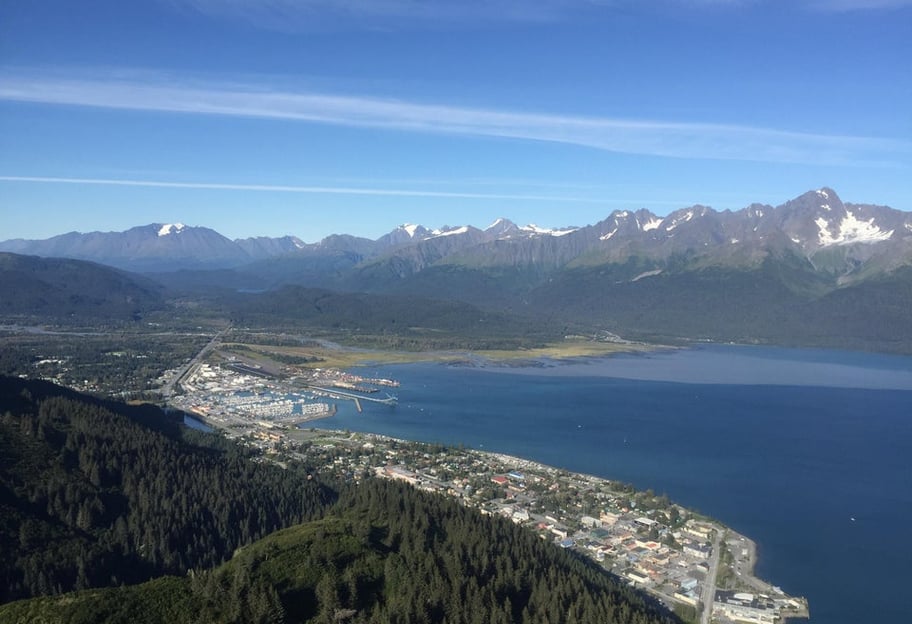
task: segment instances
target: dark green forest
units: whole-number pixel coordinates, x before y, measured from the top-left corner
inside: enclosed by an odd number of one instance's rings
[[[17,603],[0,608],[0,621],[16,619],[52,622],[240,622],[269,623],[283,622],[472,623],[480,624],[522,622],[538,623],[581,622],[633,624],[676,621],[644,596],[620,584],[591,563],[544,542],[506,520],[486,518],[447,499],[419,492],[409,486],[372,480],[346,494],[333,514],[321,520],[285,529],[240,550],[231,561],[211,571],[194,571],[185,576],[158,579],[142,585]]]
[[[912,340],[908,331],[912,297],[912,269],[906,266],[841,286],[829,272],[816,269],[807,258],[791,252],[770,253],[761,263],[744,266],[718,263],[689,249],[659,261],[634,255],[622,263],[578,263],[550,271],[448,265],[434,266],[408,276],[375,276],[363,283],[336,281],[330,285],[347,293],[262,279],[271,289],[247,293],[225,286],[226,274],[214,273],[209,288],[166,288],[144,277],[85,262],[0,254],[0,292],[17,293],[0,301],[0,321],[17,325],[54,326],[93,333],[189,331],[233,325],[324,338],[350,345],[386,349],[413,350],[530,348],[558,341],[567,334],[596,335],[604,331],[647,342],[713,341],[823,347],[912,354]],[[21,347],[10,339],[10,350]],[[7,367],[0,357],[0,371]]]
[[[484,310],[474,305],[454,300],[437,300],[413,296],[354,293],[343,293],[297,286],[285,286],[274,291],[254,294],[233,294],[223,296],[219,303],[235,326],[282,328],[299,333],[327,336],[339,341],[369,347],[419,351],[434,349],[505,349],[540,346],[549,341],[560,339],[565,334],[564,327],[528,320],[501,312]]]
[[[46,383],[4,377],[0,379],[0,595],[2,601],[104,585],[141,582],[162,574],[185,573],[188,568],[209,567],[228,559],[236,548],[283,527],[322,516],[336,493],[311,479],[303,466],[284,470],[271,463],[261,462],[240,447],[184,428],[177,415],[169,417],[154,406],[135,407],[98,401]]]
[[[50,384],[5,377],[0,378],[0,582],[3,602],[36,596],[0,606],[0,622],[574,622],[675,623],[674,617],[587,560],[557,548],[505,520],[487,517],[445,498],[423,493],[404,485],[371,479],[359,485],[325,483],[311,467],[281,467],[216,435],[196,433],[182,426],[180,418],[151,406],[135,407],[90,398]]]

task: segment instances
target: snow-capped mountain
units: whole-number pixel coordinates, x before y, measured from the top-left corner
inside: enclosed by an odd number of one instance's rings
[[[580,227],[519,226],[505,218],[496,220],[483,230],[467,224],[439,227],[405,224],[374,240],[338,233],[311,244],[294,237],[229,239],[209,229],[177,223],[148,225],[121,232],[70,233],[42,241],[11,240],[0,244],[0,251],[88,260],[152,274],[165,293],[189,296],[214,287],[229,300],[237,289],[276,289],[290,284],[341,291],[404,295],[423,300],[454,300],[491,310],[536,319],[550,326],[596,328],[621,335],[661,340],[679,338],[830,346],[912,352],[912,213],[876,205],[844,203],[831,188],[820,188],[777,206],[754,204],[737,211],[719,211],[698,204],[659,216],[647,210],[616,210],[597,223]],[[13,274],[10,278],[22,292],[28,279]]]
[[[416,243],[432,235],[432,232],[423,226],[414,224],[403,224],[398,227],[389,233],[380,238],[376,241],[378,248],[389,248]]]
[[[0,243],[0,250],[49,257],[61,257],[94,261],[129,270],[166,270],[191,267],[235,266],[248,260],[246,254],[235,243],[209,228],[187,226],[181,223],[169,224],[156,223],[132,228],[123,232],[100,232],[82,233],[72,232],[43,240],[14,240]]]
[[[203,269],[235,267],[259,260],[299,251],[306,247],[298,237],[288,236],[279,238],[259,237],[240,239],[233,241],[206,227],[189,226],[182,223],[157,223],[132,228],[123,232],[96,232],[84,233],[72,232],[43,240],[11,240],[0,243],[0,250],[23,254],[88,260],[128,270],[154,272],[184,269]]]
[[[435,265],[486,267],[535,267],[537,271],[628,262],[632,259],[659,267],[671,257],[698,259],[702,265],[749,265],[786,250],[808,260],[818,269],[848,281],[872,267],[882,272],[912,262],[912,214],[881,206],[843,203],[833,189],[821,187],[776,207],[756,203],[738,211],[717,211],[699,204],[659,216],[647,210],[616,210],[601,222],[582,227],[521,226],[501,217],[482,230],[467,224],[432,228],[417,224],[402,224],[375,241],[337,233],[311,245],[295,237],[228,239],[209,228],[189,226],[180,223],[147,225],[120,232],[69,233],[40,241],[12,240],[0,243],[0,250],[26,254],[86,259],[131,270],[164,271],[185,268],[229,268],[281,258],[287,273],[295,262],[305,263],[332,256],[330,265],[321,259],[318,266],[332,266],[335,273],[364,271],[373,276],[386,265],[390,275],[402,278]]]

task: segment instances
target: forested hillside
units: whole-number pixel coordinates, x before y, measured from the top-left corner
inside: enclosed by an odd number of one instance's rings
[[[371,480],[346,495],[333,515],[322,520],[286,529],[241,550],[231,561],[209,572],[195,572],[182,578],[163,578],[135,587],[81,593],[0,607],[0,621],[15,620],[80,623],[109,622],[239,622],[264,623],[295,622],[331,623],[335,622],[508,624],[512,622],[622,624],[672,623],[677,621],[646,597],[621,584],[585,560],[561,550],[505,520],[485,517],[448,499],[419,492],[408,486]]]
[[[38,316],[57,322],[72,321],[88,321],[96,323],[114,320],[135,320],[150,312],[162,310],[165,306],[159,285],[145,278],[91,262],[58,258],[42,258],[0,252],[0,290],[4,295],[0,300],[0,314],[31,317]]]
[[[495,349],[539,346],[545,342],[562,338],[562,327],[555,327],[498,312],[486,311],[472,304],[451,300],[437,300],[415,296],[399,296],[359,293],[342,293],[296,286],[286,286],[277,290],[260,293],[231,294],[220,299],[220,303],[237,326],[292,327],[301,332],[311,332],[366,346],[415,350],[440,349]]]
[[[3,602],[37,596],[0,606],[0,622],[453,622],[578,622],[639,624],[676,622],[673,616],[591,563],[559,549],[507,521],[484,516],[451,500],[378,479],[329,489],[303,467],[283,469],[213,435],[192,432],[156,408],[104,402],[45,383],[0,376],[0,585]]]
[[[114,403],[106,404],[46,383],[0,377],[0,601],[111,584],[140,582],[165,573],[185,573],[187,569],[209,567],[228,559],[235,549],[277,529],[322,516],[335,494],[297,470],[284,470],[272,464],[252,462],[248,453],[215,437],[191,432],[153,407],[136,408]]]

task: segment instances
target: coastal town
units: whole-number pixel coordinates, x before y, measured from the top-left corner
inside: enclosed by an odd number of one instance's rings
[[[520,525],[563,548],[589,558],[620,579],[649,593],[688,622],[731,624],[742,622],[763,624],[810,616],[807,601],[753,576],[757,547],[748,537],[647,490],[639,491],[627,484],[574,473],[508,455],[399,440],[374,434],[332,431],[313,428],[314,421],[334,414],[339,401],[353,401],[359,413],[370,402],[395,405],[396,380],[366,378],[345,371],[287,365],[274,367],[222,354],[216,358],[198,358],[179,370],[167,372],[158,383],[169,389],[168,404],[194,416],[188,423],[199,428],[214,429],[257,448],[278,463],[297,459],[339,479],[356,481],[369,478],[397,479],[420,489],[455,498],[463,504]]]

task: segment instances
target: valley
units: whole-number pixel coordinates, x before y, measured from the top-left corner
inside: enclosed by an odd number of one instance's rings
[[[259,242],[262,251],[251,257],[243,240],[232,241],[204,227],[154,224],[119,233],[68,234],[58,239],[2,241],[1,284],[19,295],[0,304],[0,312],[13,322],[23,322],[22,314],[42,310],[59,323],[155,321],[178,314],[189,324],[227,318],[236,326],[282,328],[352,346],[398,351],[516,351],[563,343],[566,335],[619,337],[634,342],[682,343],[704,341],[846,348],[910,354],[912,341],[905,330],[912,307],[912,216],[885,206],[843,203],[831,188],[810,191],[777,207],[755,204],[737,211],[717,212],[702,205],[677,210],[662,218],[648,211],[616,211],[594,225],[571,228],[520,227],[502,218],[484,230],[466,225],[436,230],[406,224],[373,241],[338,233],[313,244],[287,238]],[[66,290],[76,269],[94,275],[76,294]],[[73,259],[48,262],[20,254],[60,254]],[[123,262],[122,249],[130,249],[135,262]],[[241,249],[225,260],[224,249]]]
[[[615,582],[641,588],[686,621],[765,620],[807,616],[810,599],[796,598],[757,577],[755,544],[743,533],[667,500],[610,479],[591,477],[507,453],[423,445],[377,434],[317,430],[337,421],[364,426],[385,409],[390,423],[415,406],[397,407],[402,391],[414,402],[415,386],[402,387],[396,374],[372,374],[367,371],[440,365],[446,370],[520,374],[530,380],[567,366],[571,379],[589,372],[578,367],[605,357],[673,353],[680,347],[725,343],[824,346],[897,353],[911,353],[912,267],[904,217],[886,209],[842,205],[831,190],[821,189],[774,209],[754,206],[734,215],[694,207],[661,219],[650,213],[618,212],[593,227],[555,229],[518,227],[502,219],[486,231],[460,227],[437,231],[408,225],[371,244],[338,237],[316,247],[260,243],[278,255],[247,263],[196,260],[167,267],[148,257],[141,274],[83,259],[50,259],[0,252],[0,284],[17,296],[5,299],[0,310],[0,374],[26,380],[43,380],[105,400],[122,399],[140,411],[167,407],[161,426],[185,414],[216,430],[214,439],[257,461],[318,475],[328,498],[382,479],[400,481],[511,523],[588,560]],[[126,611],[158,613],[161,590],[185,597],[187,608],[225,615],[211,598],[229,583],[251,584],[230,617],[290,605],[285,593],[272,594],[260,581],[237,579],[233,561],[216,548],[203,555],[205,584],[157,577],[174,571],[175,556],[159,538],[157,554],[144,562],[127,599]],[[65,565],[38,573],[40,553],[23,554],[15,583],[22,596],[50,594],[108,584],[99,571],[109,554],[83,541],[84,575],[70,579]],[[385,613],[377,576],[366,585],[353,584],[334,598],[301,588],[317,597],[306,617],[329,617],[327,603],[344,612]],[[12,605],[10,613],[49,614],[74,599],[88,615],[110,607],[112,590]],[[43,532],[93,528],[114,500],[99,492],[95,506],[69,512],[61,529],[43,516],[36,526]],[[467,419],[512,396],[508,389],[503,397],[479,396],[461,408]],[[168,242],[195,230],[171,224],[151,228],[147,234]],[[552,410],[578,420],[577,398],[571,390]],[[285,525],[274,518],[268,528],[231,538],[239,545]],[[205,250],[200,237],[185,241],[187,253]],[[831,221],[818,215],[835,211],[843,216]],[[356,598],[364,590],[380,602]],[[498,418],[513,419],[508,405]],[[103,484],[106,472],[88,477]]]

